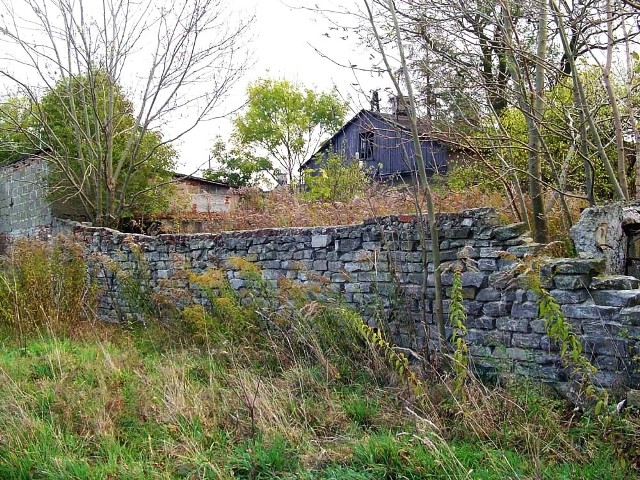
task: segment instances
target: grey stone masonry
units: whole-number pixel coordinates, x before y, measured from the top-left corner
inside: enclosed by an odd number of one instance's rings
[[[367,320],[384,318],[395,341],[402,346],[417,349],[435,345],[437,330],[433,324],[434,298],[433,265],[427,265],[428,278],[424,292],[423,252],[420,246],[421,228],[428,234],[428,228],[412,215],[401,215],[372,219],[358,225],[241,231],[210,234],[144,236],[126,234],[106,229],[77,226],[74,231],[77,239],[85,244],[93,276],[105,287],[100,306],[103,317],[116,321],[128,310],[120,284],[123,273],[147,268],[150,286],[180,307],[183,298],[199,298],[200,290],[190,279],[191,274],[214,268],[225,270],[233,289],[246,287],[231,259],[238,256],[260,268],[264,278],[275,283],[282,277],[303,283],[317,282],[328,285]],[[451,266],[463,267],[462,283],[468,330],[467,337],[474,364],[480,368],[496,368],[524,374],[554,383],[567,381],[567,367],[560,362],[558,346],[548,336],[544,320],[539,318],[539,296],[527,288],[527,280],[514,269],[527,255],[541,249],[527,237],[523,224],[503,225],[493,209],[481,208],[437,216],[443,262],[444,312],[448,312],[452,281]],[[603,276],[606,258],[549,259],[541,268],[542,282],[559,304],[566,318],[584,347],[584,354],[601,370],[597,378],[606,387],[639,387],[638,359],[640,352],[640,292],[637,281],[627,278]]]
[[[46,197],[47,167],[45,162],[38,156],[33,156],[0,168],[0,233],[13,237],[30,236],[46,236],[50,231],[52,223],[52,213],[50,205]]]

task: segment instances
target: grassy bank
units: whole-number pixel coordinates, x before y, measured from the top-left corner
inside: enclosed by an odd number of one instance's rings
[[[88,325],[73,336],[33,335],[19,342],[11,332],[3,331],[0,363],[0,478],[297,478],[320,479],[523,478],[635,478],[632,447],[637,444],[637,419],[618,417],[605,432],[597,420],[579,414],[537,385],[522,384],[505,389],[473,387],[475,398],[461,404],[449,395],[444,383],[429,385],[432,410],[426,410],[385,367],[341,372],[283,356],[278,362],[245,348],[209,349],[182,342],[169,331]]]

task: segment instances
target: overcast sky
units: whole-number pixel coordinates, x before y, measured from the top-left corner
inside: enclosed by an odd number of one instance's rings
[[[236,9],[249,13],[255,13],[252,47],[254,64],[234,90],[225,100],[224,109],[235,109],[245,101],[245,93],[248,83],[264,77],[287,79],[318,90],[328,90],[335,86],[355,112],[368,104],[369,90],[388,86],[388,79],[364,72],[342,67],[337,64],[363,66],[367,64],[369,54],[364,51],[353,34],[336,29],[321,15],[300,7],[317,5],[323,8],[335,6],[336,0],[234,0],[233,4]],[[178,147],[180,152],[180,171],[190,172],[207,163],[209,150],[217,133],[226,139],[231,131],[231,119],[227,118],[202,124],[185,138]],[[332,59],[323,58],[315,49]],[[340,21],[349,22],[343,16]]]

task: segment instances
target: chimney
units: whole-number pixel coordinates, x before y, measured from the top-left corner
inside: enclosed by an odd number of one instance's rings
[[[380,102],[378,90],[373,90],[371,99],[370,110],[374,112],[380,112]]]
[[[392,108],[392,113],[398,117],[402,116],[407,117],[409,116],[409,96],[402,96],[396,95],[391,98]]]

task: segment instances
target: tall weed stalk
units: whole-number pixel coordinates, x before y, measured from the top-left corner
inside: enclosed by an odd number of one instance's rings
[[[15,243],[7,256],[2,259],[2,268],[0,272],[0,323],[21,334],[46,329],[58,332],[69,332],[82,321],[93,318],[96,296],[95,288],[87,282],[87,266],[80,246],[60,237],[52,244],[34,240],[23,240]]]

